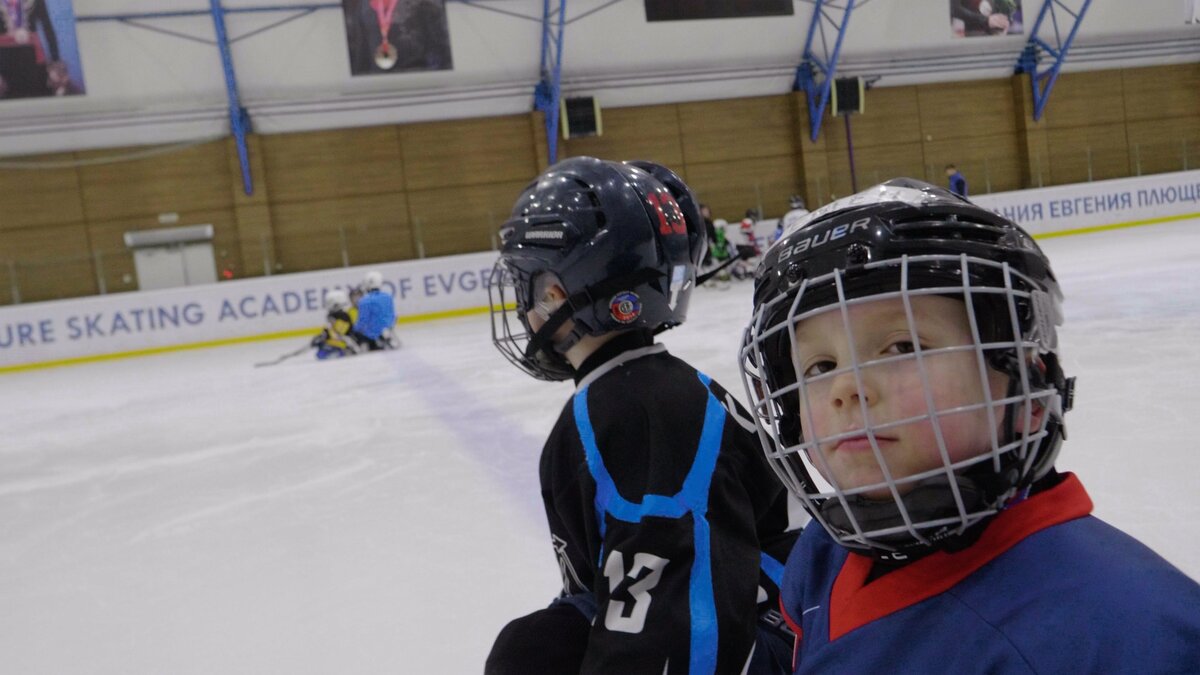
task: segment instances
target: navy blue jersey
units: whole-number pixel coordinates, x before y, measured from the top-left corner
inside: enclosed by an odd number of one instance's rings
[[[797,536],[788,530],[786,493],[764,459],[746,413],[722,387],[656,345],[620,352],[579,381],[577,392],[566,405],[543,450],[540,471],[544,503],[567,595],[594,593],[597,605],[581,673],[741,673],[754,645],[759,615],[776,608],[783,561]]]
[[[795,672],[1092,673],[1200,673],[1200,586],[1136,540],[1090,515],[1092,504],[1078,478],[1067,473],[1061,483],[1005,510],[989,523],[977,543],[957,553],[938,552],[867,582],[874,560],[841,547],[820,527],[807,527],[786,565],[782,604],[786,618],[797,633]]]
[[[949,187],[950,191],[963,197],[968,197],[968,188],[966,178],[958,171],[949,176]]]

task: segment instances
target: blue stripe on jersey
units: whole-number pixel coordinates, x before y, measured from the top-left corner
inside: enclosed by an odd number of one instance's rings
[[[785,568],[784,564],[775,559],[765,552],[761,552],[761,569],[777,586],[781,586],[783,574]]]
[[[717,623],[712,581],[710,531],[706,516],[709,490],[719,454],[726,412],[710,389],[697,453],[680,492],[673,496],[645,494],[640,503],[631,502],[620,495],[599,451],[587,406],[587,386],[575,394],[573,410],[588,467],[596,486],[595,505],[601,536],[606,532],[605,514],[626,522],[637,523],[647,516],[680,518],[692,512],[694,523],[694,559],[689,584],[689,602],[691,611],[690,669],[691,673],[713,673],[716,665]],[[699,378],[707,389],[712,378],[698,372]]]

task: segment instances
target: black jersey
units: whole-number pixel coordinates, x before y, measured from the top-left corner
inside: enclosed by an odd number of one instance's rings
[[[565,594],[594,593],[597,606],[582,673],[741,673],[754,644],[759,614],[777,609],[782,565],[799,532],[788,532],[786,492],[766,463],[748,414],[722,387],[658,345],[637,342],[623,336],[605,345],[585,363],[575,396],[566,405],[542,452],[540,471],[542,491],[552,537],[562,573]]]

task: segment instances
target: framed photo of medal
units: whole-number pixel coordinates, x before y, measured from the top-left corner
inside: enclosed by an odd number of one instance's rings
[[[351,72],[353,76],[374,74],[453,69],[444,0],[342,0]]]

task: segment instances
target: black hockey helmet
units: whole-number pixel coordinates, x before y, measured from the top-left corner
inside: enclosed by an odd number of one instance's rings
[[[577,156],[552,165],[524,190],[500,231],[501,253],[494,269],[489,290],[493,322],[493,340],[499,350],[516,365],[538,379],[561,380],[574,374],[563,354],[583,336],[638,329],[660,332],[684,322],[698,264],[707,248],[705,229],[693,194],[675,173],[660,165],[642,161],[622,163]],[[569,297],[536,334],[530,331],[527,314],[536,304],[535,282],[544,274],[553,274]],[[567,337],[553,344],[550,338],[569,320],[574,325]]]
[[[1058,365],[1056,326],[1061,323],[1061,292],[1045,255],[1030,236],[1016,224],[939,187],[911,179],[895,179],[822,207],[785,235],[766,254],[756,273],[753,318],[743,337],[741,369],[769,462],[817,521],[842,545],[888,558],[912,557],[968,539],[989,518],[1051,468],[1064,434],[1063,413],[1070,408],[1073,385]],[[951,462],[938,431],[942,467],[910,477],[894,476],[882,466],[883,483],[871,486],[841,487],[821,473],[822,447],[838,437],[816,438],[805,398],[811,382],[827,374],[808,374],[792,357],[794,329],[800,321],[824,311],[839,311],[872,300],[901,298],[906,303],[919,294],[961,299],[967,311],[980,372],[990,369],[1008,376],[1008,391],[1003,400],[989,399],[977,409],[1002,408],[990,450],[965,462]],[[963,411],[935,410],[932,396],[926,396],[927,413],[919,420],[939,428],[939,417]],[[864,428],[878,463],[883,458],[864,402]],[[943,350],[917,348],[908,358],[929,382],[921,361]],[[860,387],[862,363],[838,364],[836,373],[853,372]],[[1029,423],[1035,408],[1045,411],[1038,429]],[[910,312],[907,321],[911,335],[919,335]]]

